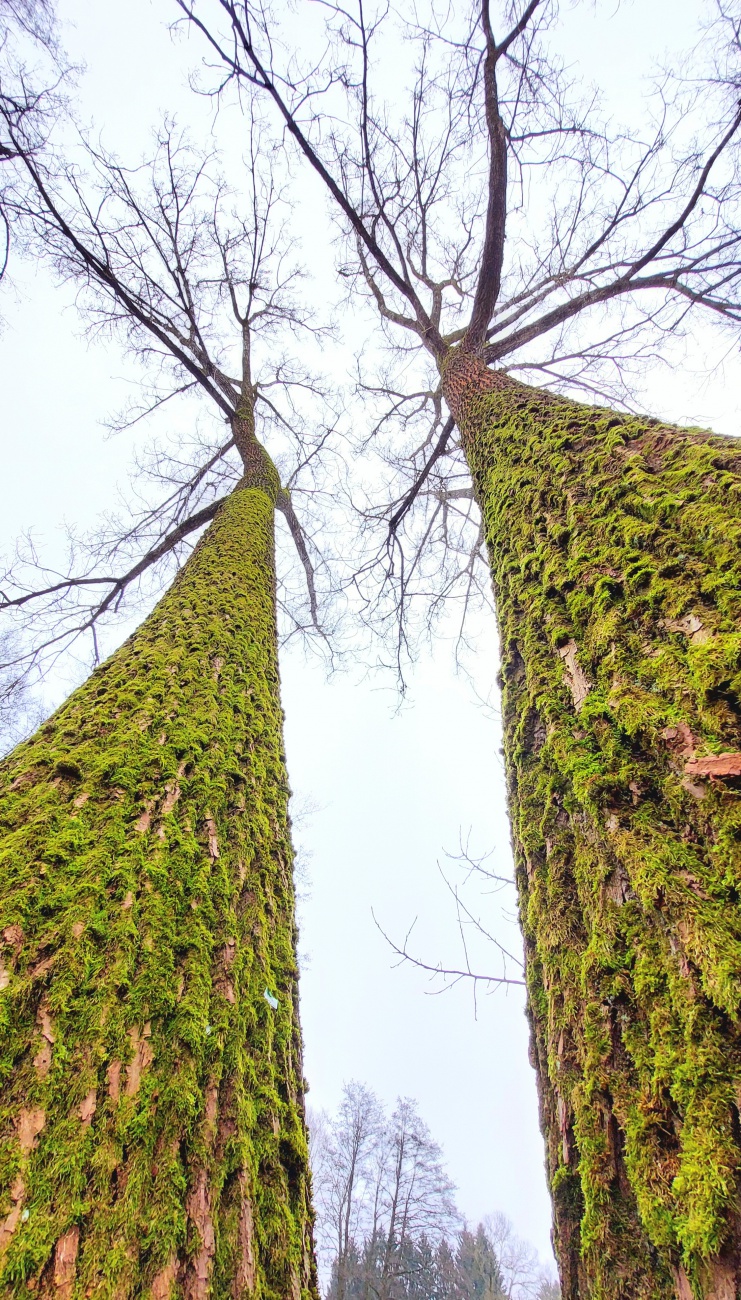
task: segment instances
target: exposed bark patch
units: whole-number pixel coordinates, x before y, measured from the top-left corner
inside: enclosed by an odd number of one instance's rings
[[[710,1284],[706,1294],[708,1300],[737,1300],[738,1292],[736,1285],[737,1272],[735,1266],[729,1259],[715,1261],[710,1268]]]
[[[690,775],[713,778],[721,778],[727,776],[741,776],[741,752],[731,752],[690,760],[685,765],[685,772]]]
[[[706,629],[698,616],[694,614],[688,614],[676,619],[667,618],[659,621],[667,630],[684,634],[694,644],[703,644],[711,638],[712,633]]]
[[[52,1047],[55,1041],[55,1037],[52,1028],[50,1014],[47,1006],[42,1003],[37,1014],[37,1021],[43,1041],[40,1049],[34,1058],[33,1064],[40,1076],[45,1077],[48,1073],[51,1066],[52,1056]]]
[[[606,881],[603,887],[604,897],[621,906],[629,900],[636,897],[635,893],[631,887],[627,871],[623,863],[619,861],[613,871]]]
[[[17,1135],[21,1151],[25,1156],[34,1148],[38,1136],[45,1126],[45,1113],[42,1108],[35,1109],[22,1109],[18,1117],[17,1126]]]
[[[592,683],[578,663],[578,648],[576,642],[572,639],[566,645],[559,648],[558,653],[564,662],[566,680],[573,699],[575,710],[579,712],[592,688]]]
[[[34,964],[29,972],[30,978],[37,980],[47,972],[54,964],[55,958],[53,954]]]
[[[88,1127],[91,1122],[97,1107],[97,1090],[93,1087],[86,1095],[79,1107],[79,1115],[83,1126]]]
[[[205,1118],[207,1128],[210,1140],[215,1135],[215,1124],[218,1111],[218,1087],[216,1083],[211,1083],[206,1091]]]
[[[507,657],[503,658],[502,671],[507,681],[514,685],[521,685],[526,680],[526,665],[516,641],[513,640],[509,643]]]
[[[227,1080],[222,1086],[220,1094],[220,1104],[215,1144],[215,1156],[217,1164],[223,1160],[227,1145],[230,1140],[238,1131],[237,1123],[234,1115],[233,1094],[233,1088],[231,1080]]]
[[[680,783],[682,787],[694,798],[701,802],[705,797],[707,792],[706,787],[691,780],[689,776],[684,776]]]
[[[236,955],[236,939],[228,938],[222,950],[220,958],[220,968],[215,981],[215,986],[228,1002],[233,1005],[236,1000],[235,989],[230,974]]]
[[[45,1124],[45,1113],[41,1108],[31,1110],[26,1108],[19,1113],[16,1124],[16,1132],[22,1157],[25,1165],[28,1156],[36,1144],[37,1139]],[[0,1226],[0,1258],[4,1254],[21,1219],[26,1192],[26,1186],[23,1174],[19,1174],[13,1183],[10,1194],[11,1200],[11,1209]]]
[[[675,1278],[676,1294],[677,1300],[694,1300],[693,1292],[687,1275],[681,1264],[675,1270]]]
[[[4,989],[9,985],[11,972],[9,970],[4,964],[3,960],[0,957],[0,990]]]
[[[71,1297],[74,1285],[80,1232],[79,1226],[75,1225],[66,1231],[58,1240],[55,1247],[53,1279],[55,1296],[56,1300],[67,1300]]]
[[[198,1249],[190,1262],[183,1286],[183,1293],[187,1300],[205,1300],[208,1295],[211,1264],[215,1251],[215,1236],[207,1174],[205,1169],[199,1169],[195,1184],[188,1197],[187,1206],[188,1216],[198,1236]]]
[[[169,1300],[173,1285],[176,1280],[179,1270],[179,1263],[177,1256],[173,1253],[164,1268],[155,1276],[151,1290],[151,1300]]]
[[[24,937],[22,928],[15,923],[4,928],[3,933],[4,943],[14,949],[16,958],[21,949]]]
[[[709,898],[707,892],[703,887],[700,881],[688,870],[682,869],[676,872],[677,878],[682,880],[687,886],[696,896],[705,899]]]
[[[139,1089],[142,1075],[153,1059],[153,1050],[149,1042],[151,1034],[151,1022],[147,1022],[140,1032],[138,1025],[131,1028],[130,1035],[131,1044],[134,1052],[132,1060],[128,1064],[125,1094],[128,1098],[136,1095]]]
[[[22,773],[13,780],[9,787],[9,791],[14,793],[20,791],[36,782],[42,773],[42,769],[36,768]]]
[[[108,1089],[108,1095],[113,1102],[118,1101],[120,1094],[120,1084],[122,1064],[120,1060],[115,1060],[110,1063],[107,1071]]]
[[[661,734],[669,749],[675,752],[680,759],[689,759],[693,757],[696,749],[697,741],[687,723],[678,723],[677,725],[664,728]]]
[[[0,1259],[6,1251],[19,1222],[23,1207],[23,1202],[25,1198],[25,1181],[19,1176],[15,1180],[10,1193],[12,1207],[5,1219],[0,1225]]]
[[[561,1137],[562,1157],[564,1165],[569,1166],[571,1162],[573,1147],[573,1136],[572,1121],[568,1105],[561,1093],[557,1091],[557,1106],[559,1130]]]
[[[162,815],[166,815],[172,812],[180,797],[181,791],[180,784],[177,781],[169,783],[165,787],[166,794],[162,807]]]
[[[151,826],[152,812],[156,801],[152,799],[147,802],[143,811],[135,823],[134,828],[138,833],[143,834],[147,832]]]
[[[216,861],[219,857],[219,847],[216,826],[214,819],[210,816],[205,819],[205,823],[208,834],[208,849],[210,857]]]
[[[234,1284],[234,1292],[235,1300],[241,1300],[245,1293],[250,1294],[255,1290],[256,1272],[254,1242],[254,1223],[252,1203],[246,1175],[243,1171],[240,1177],[240,1196],[241,1204],[239,1217],[237,1267]]]

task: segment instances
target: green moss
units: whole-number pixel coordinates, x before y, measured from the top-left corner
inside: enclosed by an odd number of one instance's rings
[[[688,757],[741,751],[741,447],[732,441],[555,399],[510,381],[483,376],[453,399],[486,528],[501,636],[506,759],[536,1058],[555,1212],[555,1232],[567,1297],[674,1299],[676,1268],[684,1267],[699,1296],[708,1294],[726,1253],[739,1250],[739,1101],[741,1090],[741,784],[737,778],[713,781],[684,773]]]
[[[0,994],[0,1234],[6,1221],[0,1290],[2,1296],[36,1295],[68,1281],[66,1296],[198,1295],[314,1296],[308,1164],[303,1112],[292,872],[275,628],[273,505],[265,491],[251,488],[234,492],[163,600],[135,635],[74,694],[47,724],[0,765],[0,935],[6,986]],[[79,1241],[73,1267],[65,1266],[60,1240],[78,1227]],[[44,1119],[37,1137],[23,1141],[34,1114]],[[266,988],[279,999],[276,1012],[263,997]]]

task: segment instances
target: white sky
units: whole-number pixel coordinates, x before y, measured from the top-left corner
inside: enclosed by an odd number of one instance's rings
[[[496,637],[492,619],[482,619],[471,679],[454,675],[450,646],[443,639],[412,675],[409,697],[401,712],[390,679],[350,670],[327,681],[321,669],[295,652],[283,657],[283,687],[290,777],[299,801],[318,806],[297,836],[309,852],[310,895],[302,904],[301,948],[307,955],[301,989],[311,1106],[334,1108],[344,1080],[358,1077],[391,1103],[397,1094],[413,1095],[446,1153],[462,1209],[472,1220],[501,1208],[548,1259],[549,1209],[520,991],[481,998],[475,1020],[470,990],[462,988],[431,998],[421,972],[392,969],[391,955],[370,914],[398,939],[418,914],[415,944],[421,955],[459,961],[452,903],[435,865],[470,827],[475,849],[494,849],[497,869],[510,870],[498,721],[477,702],[491,693],[496,671]],[[17,294],[5,297],[0,376],[3,469],[0,550],[8,548],[21,529],[33,526],[40,541],[54,547],[55,527],[65,520],[85,526],[111,505],[131,459],[131,439],[107,439],[100,423],[127,394],[121,376],[136,373],[115,346],[84,343],[69,292],[54,289],[43,274],[28,268],[16,277]],[[59,0],[68,49],[88,69],[83,82],[85,110],[124,156],[137,156],[162,109],[201,124],[208,119],[186,90],[186,72],[194,52],[183,42],[174,48],[164,26],[174,11],[169,0],[127,0],[126,5],[101,4],[99,0]],[[623,5],[567,8],[561,40],[571,62],[602,86],[618,113],[636,113],[640,71],[649,59],[690,45],[701,0],[637,0]],[[647,374],[644,401],[656,414],[737,431],[737,357],[708,381],[701,337],[690,342],[681,368]],[[505,919],[497,932],[517,946],[516,928]],[[506,896],[481,901],[493,914]]]

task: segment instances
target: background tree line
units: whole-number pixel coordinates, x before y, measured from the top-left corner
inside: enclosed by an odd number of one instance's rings
[[[390,1113],[367,1086],[353,1081],[345,1086],[337,1114],[309,1113],[312,1171],[317,1222],[317,1243],[326,1300],[556,1300],[561,1293],[530,1245],[517,1237],[505,1215],[497,1212],[470,1229],[455,1204],[455,1188],[446,1171],[444,1156],[412,1099],[399,1099]]]

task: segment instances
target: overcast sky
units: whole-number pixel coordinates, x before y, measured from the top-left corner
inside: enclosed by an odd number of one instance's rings
[[[327,680],[321,667],[294,651],[283,658],[283,686],[290,778],[299,809],[314,806],[298,830],[310,884],[301,905],[302,1010],[311,1105],[334,1108],[344,1080],[362,1079],[390,1103],[398,1093],[417,1098],[423,1115],[445,1150],[462,1209],[472,1219],[502,1209],[548,1259],[549,1210],[521,994],[516,988],[479,998],[477,1019],[469,987],[434,996],[420,971],[393,968],[392,956],[372,917],[398,940],[418,916],[412,942],[421,956],[457,963],[461,958],[452,899],[437,869],[446,848],[455,850],[461,831],[504,875],[510,868],[497,710],[480,705],[493,697],[497,663],[494,618],[481,618],[468,676],[454,674],[450,641],[441,635],[433,655],[423,656],[412,675],[407,700],[401,710],[392,678],[351,667]],[[85,526],[113,503],[131,460],[132,438],[107,438],[100,422],[124,399],[134,368],[115,345],[84,342],[69,291],[57,289],[36,267],[18,270],[13,294],[5,294],[0,376],[3,465],[0,550],[28,526],[53,554],[63,520]],[[128,0],[125,6],[90,0],[59,0],[65,40],[73,59],[88,67],[82,81],[83,109],[122,154],[137,156],[162,109],[204,128],[208,113],[188,92],[186,79],[196,51],[184,41],[174,46],[164,24],[174,16],[170,0]],[[559,40],[577,72],[600,83],[617,112],[635,120],[640,110],[640,76],[650,56],[669,58],[688,46],[703,5],[697,0],[643,0],[639,3],[569,8]],[[710,376],[704,338],[692,338],[677,369],[647,372],[642,401],[655,414],[732,433],[737,429],[738,364],[734,353]],[[511,946],[518,947],[511,890],[495,896],[467,896]],[[63,683],[50,685],[46,702],[56,704]]]

